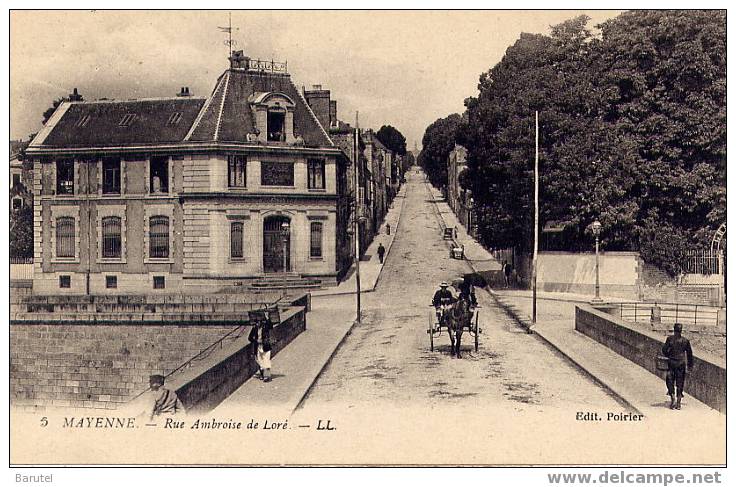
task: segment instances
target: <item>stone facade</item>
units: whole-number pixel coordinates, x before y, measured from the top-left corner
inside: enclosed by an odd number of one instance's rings
[[[346,223],[339,219],[339,191],[345,189],[346,156],[333,143],[288,74],[256,70],[233,53],[231,68],[220,76],[210,96],[131,101],[63,102],[28,148],[28,157],[33,161],[35,238],[34,294],[137,294],[211,291],[219,286],[283,272],[283,248],[287,249],[287,272],[334,282],[343,270],[349,249],[338,245]]]

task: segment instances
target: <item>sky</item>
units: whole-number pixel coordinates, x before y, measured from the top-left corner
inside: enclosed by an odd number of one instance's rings
[[[287,61],[292,80],[299,87],[321,84],[338,104],[338,118],[353,124],[358,110],[360,126],[378,129],[382,125],[391,124],[405,135],[408,149],[420,144],[425,128],[436,119],[464,111],[463,99],[476,95],[479,76],[500,61],[507,48],[523,33],[549,33],[549,27],[584,12],[594,25],[618,14],[612,11],[565,11],[232,11],[233,38],[249,57]],[[228,67],[226,35],[217,28],[228,24],[228,11],[53,11],[12,11],[10,22],[10,138],[24,138],[40,129],[43,113],[56,98],[68,95],[75,86],[87,101],[104,97],[122,99],[173,96],[185,85],[196,97],[209,95],[218,76]]]

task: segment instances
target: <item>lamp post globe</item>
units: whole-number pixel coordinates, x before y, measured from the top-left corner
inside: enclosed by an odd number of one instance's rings
[[[595,237],[595,270],[596,274],[595,277],[595,298],[590,302],[597,304],[603,303],[600,297],[600,276],[599,253],[599,239],[602,227],[602,224],[596,219],[591,226],[593,233]]]

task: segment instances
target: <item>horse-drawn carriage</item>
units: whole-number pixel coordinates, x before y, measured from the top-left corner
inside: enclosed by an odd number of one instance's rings
[[[474,348],[477,353],[479,346],[479,335],[482,331],[479,327],[479,306],[473,306],[469,300],[461,296],[458,300],[443,300],[436,309],[429,312],[429,327],[427,331],[430,338],[430,350],[434,352],[434,339],[440,336],[443,331],[447,331],[451,342],[451,355],[461,358],[460,347],[463,332],[468,331],[474,339]],[[430,307],[435,308],[434,303]]]

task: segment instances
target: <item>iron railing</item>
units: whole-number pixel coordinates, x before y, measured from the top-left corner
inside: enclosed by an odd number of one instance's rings
[[[212,344],[203,349],[197,354],[186,361],[164,376],[167,379],[178,372],[191,366],[194,362],[206,359],[216,350],[221,350],[224,346],[225,340],[234,340],[241,337],[249,326],[250,324],[240,325],[231,330]],[[281,296],[275,301],[265,305],[262,309],[266,310],[277,305],[285,296]],[[129,402],[134,401],[151,389],[148,387],[132,398]]]
[[[664,303],[621,302],[614,305],[619,307],[621,319],[625,321],[650,324],[658,322],[666,324],[680,323],[686,326],[718,326],[718,308],[711,306],[692,304]]]

